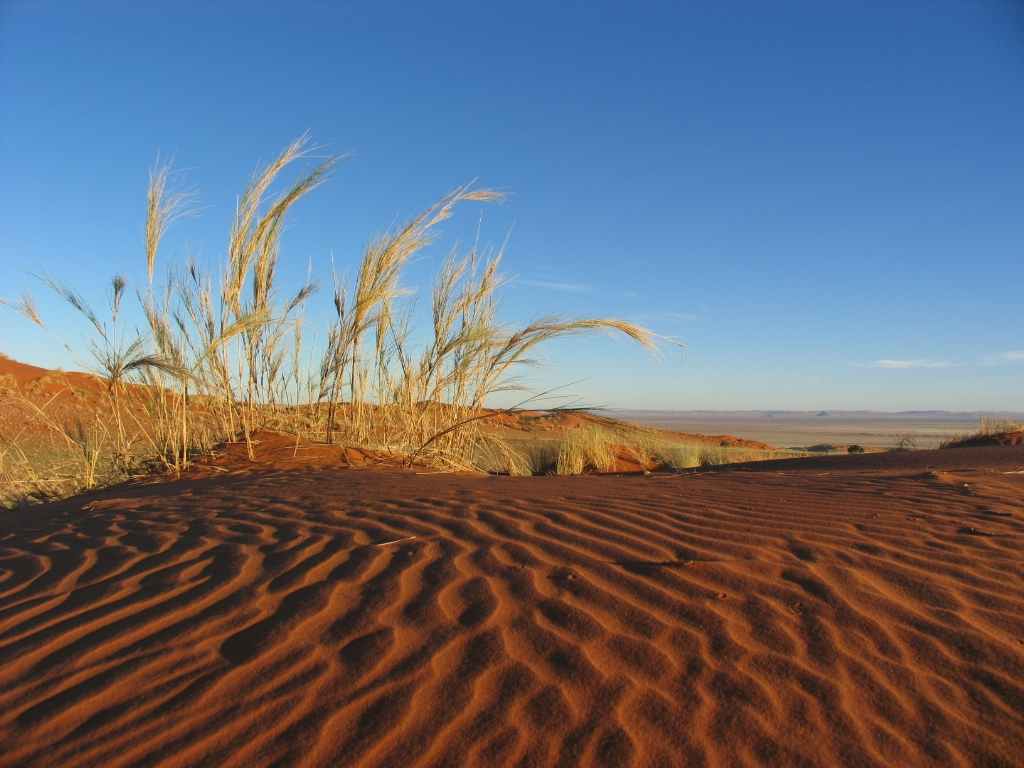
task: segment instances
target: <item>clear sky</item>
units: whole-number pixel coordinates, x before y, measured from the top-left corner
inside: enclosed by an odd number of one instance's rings
[[[513,322],[548,313],[618,315],[680,338],[689,346],[657,360],[621,341],[602,337],[552,345],[533,381],[539,387],[582,380],[570,389],[591,404],[651,408],[1024,409],[1024,5],[1014,0],[867,2],[480,3],[85,3],[1,1],[0,19],[0,297],[32,289],[53,331],[40,333],[12,312],[0,312],[0,351],[33,363],[74,368],[79,362],[54,339],[81,339],[84,329],[29,273],[50,272],[99,303],[111,275],[123,272],[136,287],[144,280],[142,229],[146,175],[158,152],[171,157],[200,194],[201,216],[178,223],[164,243],[163,265],[193,253],[213,264],[222,257],[234,201],[255,167],[306,130],[330,151],[351,154],[333,180],[295,208],[283,246],[284,277],[298,282],[310,262],[326,284],[331,256],[351,271],[367,238],[418,211],[458,183],[474,178],[511,193],[505,204],[484,210],[482,237],[497,244],[512,232],[504,271],[516,277],[503,299],[503,316]],[[405,278],[422,286],[452,240],[476,228],[480,208],[466,211]],[[310,325],[328,317],[329,297],[323,291],[310,311]]]

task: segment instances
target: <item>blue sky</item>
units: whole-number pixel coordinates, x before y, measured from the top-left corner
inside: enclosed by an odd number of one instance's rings
[[[326,284],[330,259],[351,272],[366,240],[470,178],[510,193],[506,203],[483,211],[482,237],[497,244],[512,232],[504,270],[516,278],[503,298],[503,317],[514,322],[549,313],[619,315],[684,340],[688,348],[655,359],[622,341],[601,337],[549,346],[531,382],[538,388],[579,381],[569,389],[591,404],[656,408],[1024,409],[1024,88],[1024,10],[1017,2],[774,2],[553,4],[219,3],[190,4],[19,2],[0,3],[0,297],[32,289],[52,330],[38,332],[12,312],[0,312],[0,352],[42,365],[74,367],[85,360],[68,354],[56,338],[77,343],[85,331],[30,274],[47,270],[100,304],[109,277],[121,272],[137,287],[144,281],[142,225],[146,175],[158,152],[174,158],[185,182],[199,191],[202,215],[179,223],[165,240],[161,263],[181,262],[188,252],[213,265],[221,258],[236,195],[257,165],[306,130],[330,151],[351,154],[333,180],[295,208],[283,245],[284,278],[298,282],[309,263]],[[405,279],[423,287],[452,240],[472,236],[482,210],[465,210]],[[310,326],[328,317],[329,297],[323,291],[310,309]]]

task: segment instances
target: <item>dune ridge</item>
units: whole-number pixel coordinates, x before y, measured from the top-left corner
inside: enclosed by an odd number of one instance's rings
[[[751,765],[1014,765],[1024,751],[1024,450],[936,451],[927,470],[916,463],[852,466],[817,460],[812,464],[646,477],[482,478],[380,470],[258,469],[115,489],[11,515],[0,537],[0,764],[7,766],[167,765],[495,765],[724,766]]]

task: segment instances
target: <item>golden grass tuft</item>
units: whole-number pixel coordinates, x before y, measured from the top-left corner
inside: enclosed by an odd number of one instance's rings
[[[614,436],[599,427],[587,426],[569,430],[559,448],[555,468],[558,475],[577,475],[589,471],[602,472],[612,470],[615,464]]]

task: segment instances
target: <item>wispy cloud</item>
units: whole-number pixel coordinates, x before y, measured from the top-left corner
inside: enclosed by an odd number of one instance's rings
[[[1024,361],[1024,350],[1012,350],[1006,352],[1001,355],[1002,359],[1009,362],[1015,362]]]
[[[562,292],[583,294],[592,292],[592,288],[589,284],[527,279],[518,279],[517,283],[524,286]]]
[[[864,364],[859,367],[886,369],[933,369],[954,367],[958,364],[951,361],[932,360],[924,359],[880,359]]]

